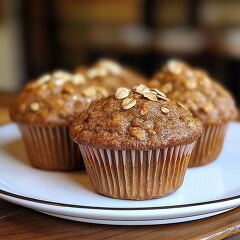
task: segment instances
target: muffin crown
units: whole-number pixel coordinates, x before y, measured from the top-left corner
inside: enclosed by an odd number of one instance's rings
[[[39,126],[44,125],[52,126],[63,125],[68,125],[69,123],[76,114],[86,109],[92,101],[99,99],[108,95],[107,91],[103,87],[91,86],[88,84],[85,76],[79,73],[72,74],[64,71],[56,71],[52,73],[44,75],[36,80],[29,83],[20,93],[17,97],[16,101],[11,110],[11,117],[15,122],[28,123]]]
[[[156,149],[185,144],[193,142],[202,134],[202,125],[199,119],[194,119],[192,115],[181,103],[170,101],[163,93],[156,89],[149,89],[144,85],[140,85],[135,87],[131,90],[127,88],[118,88],[115,95],[97,101],[91,104],[89,108],[77,116],[73,121],[70,127],[71,136],[74,141],[82,145],[86,145],[110,149],[143,150]]]
[[[232,97],[228,91],[223,88],[220,84],[210,78],[208,74],[202,70],[195,68],[193,68],[181,61],[171,60],[164,66],[161,72],[157,73],[153,79],[149,84],[150,87],[155,87],[159,89],[165,93],[169,98],[174,100],[179,101],[183,104],[192,112],[194,116],[200,118],[204,124],[212,123],[215,124],[219,124],[236,118],[237,112],[234,101]]]
[[[136,85],[145,83],[145,81],[144,77],[137,73],[122,66],[116,62],[106,59],[100,59],[99,61],[95,63],[92,67],[88,68],[78,68],[76,71],[81,73],[85,75],[88,79],[90,79],[93,85],[98,86],[103,86],[112,94],[114,94],[117,88],[123,86],[128,87],[132,87]]]

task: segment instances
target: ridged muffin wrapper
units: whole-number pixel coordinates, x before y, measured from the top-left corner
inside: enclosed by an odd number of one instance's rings
[[[111,197],[121,199],[143,200],[157,198],[165,196],[177,190],[182,185],[186,170],[193,147],[194,143],[191,144],[155,150],[144,151],[136,150],[111,150],[80,145],[79,145],[85,164],[87,172],[93,186],[98,193]]]
[[[228,125],[228,123],[218,124],[220,125],[212,124],[205,124],[203,129],[203,133],[201,137],[197,140],[193,150],[192,155],[189,162],[189,167],[195,167],[208,164],[209,163],[215,160],[220,153],[222,149],[226,132]]]
[[[80,169],[84,169],[84,163],[80,152],[77,144],[72,141],[69,136],[69,127],[65,126],[49,127],[41,127],[31,126],[24,124],[18,124],[22,134],[26,149],[28,157],[30,162],[34,167],[46,170],[57,171],[67,171]]]

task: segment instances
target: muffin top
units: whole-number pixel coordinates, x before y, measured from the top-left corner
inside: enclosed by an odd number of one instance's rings
[[[191,113],[180,103],[167,99],[163,93],[156,89],[150,89],[143,85],[139,85],[131,90],[124,88],[117,89],[115,95],[107,97],[92,103],[88,109],[78,115],[73,121],[70,126],[70,130],[72,139],[79,144],[110,149],[143,150],[150,150],[191,143],[195,141],[202,134],[202,126],[201,121],[193,117]]]
[[[208,74],[202,70],[195,68],[191,67],[185,63],[180,61],[172,60],[166,64],[160,72],[156,74],[153,80],[149,82],[149,87],[154,87],[159,89],[167,95],[170,99],[175,100],[181,102],[185,106],[192,112],[194,116],[200,118],[204,124],[219,124],[236,118],[237,112],[234,101],[232,97],[228,91],[223,88],[220,84],[210,78]]]
[[[111,60],[103,59],[101,60],[100,60],[91,67],[89,68],[77,68],[77,72],[84,74],[87,78],[91,80],[92,84],[96,86],[102,86],[106,88],[107,89],[109,93],[114,94],[117,88],[122,87],[128,87],[130,88],[136,85],[142,84],[146,82],[145,81],[144,77],[137,73],[124,67],[113,61]]]
[[[69,123],[76,114],[86,109],[92,101],[108,96],[106,88],[88,85],[85,76],[79,73],[73,74],[63,71],[55,71],[55,72],[41,76],[40,78],[26,85],[24,89],[18,95],[15,103],[12,107],[10,115],[13,121],[22,123],[31,124],[39,126],[46,125],[51,126],[68,125]]]

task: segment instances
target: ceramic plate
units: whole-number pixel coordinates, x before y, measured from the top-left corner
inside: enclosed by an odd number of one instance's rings
[[[78,172],[66,173],[42,171],[31,167],[28,162],[22,140],[16,125],[12,124],[3,126],[0,129],[0,197],[6,200],[52,215],[73,220],[98,223],[111,224],[129,224],[133,225],[171,223],[187,221],[203,218],[218,214],[236,207],[240,205],[240,163],[239,159],[240,151],[239,147],[240,141],[240,123],[232,123],[229,128],[223,150],[216,161],[206,166],[188,169],[186,175],[183,185],[178,191],[164,198],[144,201],[119,200],[106,197],[95,193],[90,184],[88,177],[85,172]]]

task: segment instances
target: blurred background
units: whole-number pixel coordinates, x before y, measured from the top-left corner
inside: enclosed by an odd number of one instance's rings
[[[44,72],[58,68],[71,70],[80,65],[90,64],[102,56],[112,58],[132,67],[150,77],[168,58],[180,58],[207,69],[217,79],[233,92],[238,103],[240,102],[240,0],[234,0],[93,0],[0,0],[0,92],[14,92],[20,89],[26,82]]]

